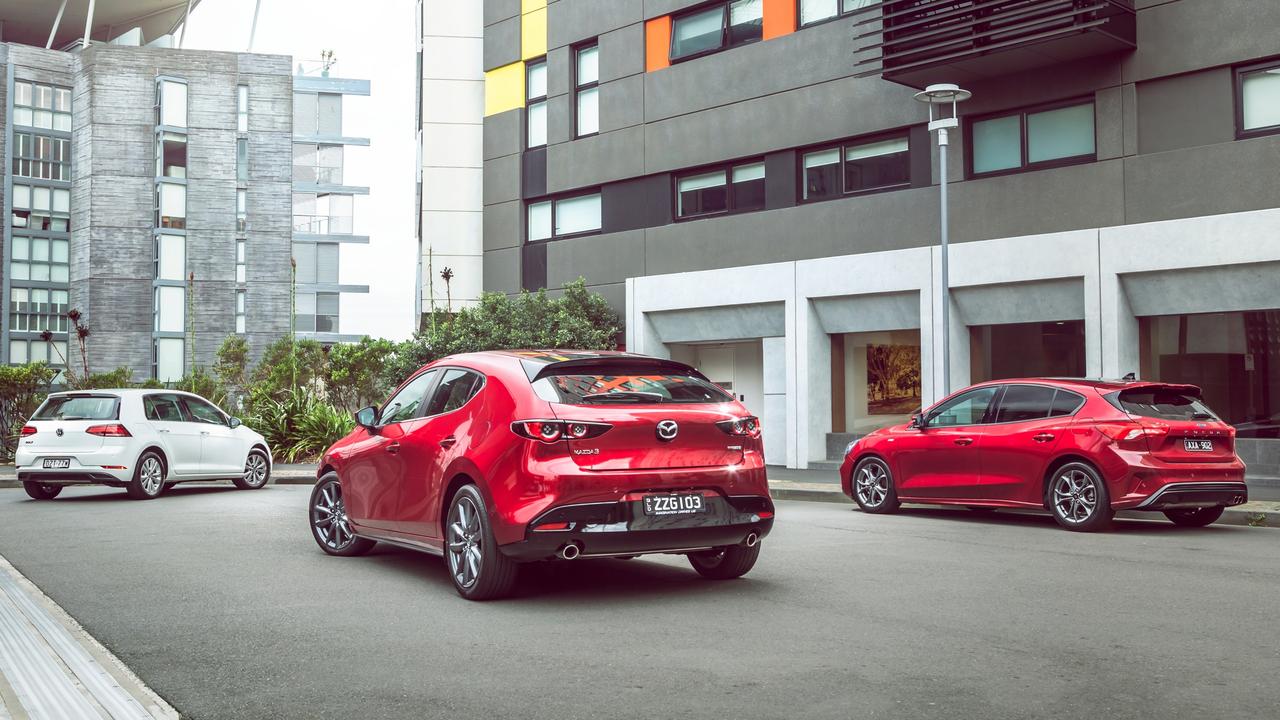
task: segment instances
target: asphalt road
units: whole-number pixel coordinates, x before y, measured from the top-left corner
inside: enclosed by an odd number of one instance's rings
[[[457,598],[437,558],[385,548],[363,558],[329,558],[313,545],[305,521],[307,486],[275,486],[251,492],[187,486],[155,501],[136,502],[108,489],[71,489],[55,502],[30,502],[21,490],[0,490],[0,551],[188,718],[775,718],[1250,718],[1272,718],[1280,704],[1280,621],[1280,531],[1237,527],[1186,530],[1158,522],[1121,521],[1111,535],[1079,535],[1058,530],[1047,517],[916,509],[896,516],[869,516],[836,504],[783,502],[757,568],[742,581],[702,581],[681,558],[581,561],[526,567],[518,598],[475,604]]]

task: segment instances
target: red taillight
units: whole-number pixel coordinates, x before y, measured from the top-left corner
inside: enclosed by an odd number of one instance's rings
[[[29,425],[24,425],[21,430],[21,435],[26,436],[33,435],[37,433],[37,428],[33,426]]]
[[[600,436],[612,427],[606,423],[577,421],[541,420],[515,421],[511,426],[512,431],[524,438],[540,441],[546,443],[553,443],[563,439],[571,439],[575,440],[588,439]]]
[[[1118,421],[1097,424],[1097,429],[1108,438],[1121,447],[1133,450],[1150,450],[1152,445],[1167,435],[1169,430],[1168,426],[1161,423],[1151,423]]]
[[[86,433],[104,437],[131,437],[131,433],[121,424],[116,423],[112,424],[97,425],[86,428]]]
[[[759,419],[753,416],[741,417],[717,422],[716,425],[725,433],[733,436],[748,437],[756,438],[760,436],[761,429]]]

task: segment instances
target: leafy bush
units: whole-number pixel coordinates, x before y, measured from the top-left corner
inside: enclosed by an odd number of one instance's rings
[[[217,351],[217,359],[213,367],[213,373],[225,396],[227,405],[223,408],[233,412],[240,412],[243,408],[243,400],[248,382],[248,344],[244,337],[232,334],[226,337]]]
[[[42,363],[10,366],[0,365],[0,459],[7,461],[12,460],[22,428],[43,399],[49,385],[58,373]]]
[[[300,388],[315,388],[323,378],[326,352],[318,342],[308,339],[297,340],[289,337],[284,337],[268,345],[253,372],[251,398],[262,394],[277,399],[282,399],[290,390]]]
[[[325,382],[328,400],[337,407],[353,412],[359,408],[378,403],[385,399],[399,381],[387,372],[393,366],[390,362],[397,351],[396,344],[384,339],[373,339],[364,336],[358,343],[333,345],[328,354],[328,362],[325,368]]]
[[[127,388],[132,386],[133,370],[128,367],[119,367],[109,372],[71,375],[67,375],[67,384],[69,389],[78,390]]]
[[[225,388],[214,375],[202,368],[197,367],[194,371],[189,373],[174,385],[177,389],[196,394],[202,396],[227,410],[227,392]]]
[[[314,394],[299,388],[286,391],[280,399],[263,394],[254,400],[252,414],[245,419],[248,425],[263,435],[272,448],[278,460],[293,462],[315,459],[332,444],[350,432],[355,423],[348,415],[316,398]]]

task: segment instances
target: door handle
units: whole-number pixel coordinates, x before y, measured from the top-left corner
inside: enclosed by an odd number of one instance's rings
[[[389,444],[385,447],[387,453],[393,454],[397,454],[400,448],[400,444],[398,441],[394,441]]]
[[[164,428],[156,430],[160,433],[168,433],[171,431],[168,429],[162,429]]]
[[[201,431],[201,436],[207,436],[211,433],[208,431]]]
[[[1045,432],[1034,435],[1032,438],[1034,441],[1043,443],[1048,442],[1054,439],[1054,434]]]
[[[973,438],[958,438],[954,440],[954,444],[961,446],[965,446],[969,445],[973,443]]]
[[[456,438],[451,435],[446,437],[439,441],[439,444],[442,448],[447,449],[451,447],[456,443]]]

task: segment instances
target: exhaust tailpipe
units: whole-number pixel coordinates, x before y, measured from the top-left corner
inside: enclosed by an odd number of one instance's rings
[[[569,543],[560,548],[556,556],[563,560],[573,560],[579,557],[581,551],[578,545],[574,543]]]
[[[756,546],[759,542],[759,536],[757,532],[753,531],[746,536],[744,542],[745,546],[750,548]]]

